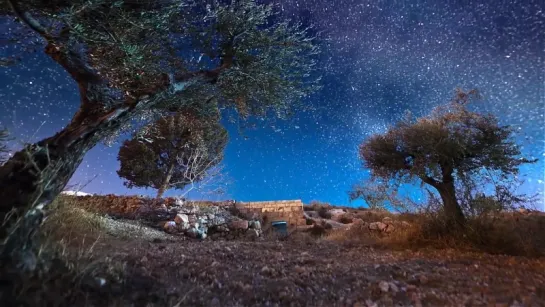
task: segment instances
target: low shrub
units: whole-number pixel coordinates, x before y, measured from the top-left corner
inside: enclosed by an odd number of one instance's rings
[[[332,215],[326,207],[322,207],[317,211],[319,216],[324,219],[331,219],[332,217]]]
[[[342,215],[339,219],[339,222],[344,224],[348,224],[353,223],[354,219],[350,215],[346,214]]]
[[[323,225],[317,224],[316,224],[311,228],[309,230],[310,234],[314,236],[323,236],[327,233],[326,229]]]
[[[418,222],[413,222],[409,229],[395,232],[391,235],[383,238],[381,244],[389,247],[410,248],[423,248],[427,247],[440,248],[449,248],[480,251],[492,254],[504,254],[516,256],[545,256],[545,239],[542,235],[545,231],[545,215],[525,216],[515,213],[503,213],[495,216],[479,217],[468,217],[466,226],[461,229],[455,229],[439,214],[424,214]]]

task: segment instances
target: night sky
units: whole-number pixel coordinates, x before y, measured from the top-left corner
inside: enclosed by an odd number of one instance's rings
[[[313,24],[321,31],[323,88],[305,101],[313,110],[298,113],[290,120],[257,120],[258,128],[240,134],[237,124],[225,122],[231,136],[224,162],[233,181],[228,194],[219,197],[244,201],[286,199],[319,200],[341,205],[348,205],[347,192],[352,185],[368,175],[357,156],[357,145],[370,134],[382,132],[408,109],[416,115],[426,115],[433,106],[448,102],[456,87],[478,88],[486,99],[474,107],[499,116],[502,124],[514,125],[520,132],[517,138],[527,157],[541,159],[537,164],[523,167],[521,175],[526,181],[521,192],[541,194],[540,199],[544,201],[545,145],[545,6],[541,0],[438,1],[434,0],[386,1],[309,0],[305,1],[277,0],[284,16]],[[80,104],[76,85],[62,69],[38,51],[25,57],[18,65],[0,69],[0,123],[8,128],[17,140],[12,145],[14,149],[20,148],[22,142],[33,142],[53,134],[67,124]],[[70,183],[84,183],[97,176],[82,190],[89,193],[142,194],[154,195],[156,191],[125,188],[116,173],[119,165],[116,159],[119,143],[109,147],[100,145],[89,152]],[[9,22],[0,24],[1,32],[9,31]],[[418,186],[408,190],[418,198]],[[170,190],[166,196],[176,195],[177,191]],[[0,55],[6,55],[9,49],[3,48]]]

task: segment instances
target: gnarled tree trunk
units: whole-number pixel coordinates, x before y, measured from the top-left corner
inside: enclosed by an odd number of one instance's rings
[[[162,198],[163,195],[166,190],[167,190],[170,183],[170,181],[172,177],[174,169],[174,165],[171,165],[166,175],[161,186],[158,191],[156,198],[158,199]]]
[[[29,146],[18,152],[0,168],[0,217],[4,222],[1,228],[1,237],[4,241],[2,252],[2,261],[16,260],[26,267],[31,268],[35,265],[32,250],[32,240],[33,234],[41,223],[44,215],[43,211],[65,187],[85,156],[86,152],[92,148],[106,136],[114,131],[130,117],[129,113],[122,114],[115,112],[109,115],[85,117],[82,113],[78,113],[70,124],[60,132],[51,137]]]
[[[47,42],[45,52],[49,57],[62,66],[77,84],[80,90],[81,104],[80,108],[68,126],[58,133],[51,137],[29,146],[17,153],[0,168],[0,222],[4,221],[0,227],[0,239],[3,243],[0,247],[0,259],[4,265],[8,260],[32,269],[35,262],[32,246],[33,234],[41,223],[44,215],[43,209],[62,191],[88,151],[108,135],[114,132],[140,112],[154,107],[186,89],[188,85],[198,82],[207,83],[214,83],[222,70],[229,68],[232,62],[232,55],[227,55],[221,65],[213,70],[184,73],[169,76],[164,83],[158,84],[144,94],[137,91],[128,93],[122,98],[115,94],[119,89],[110,87],[107,80],[97,73],[89,63],[88,58],[69,36],[69,30],[65,29],[57,36],[51,35],[39,22],[19,6],[19,1],[9,0],[10,5],[18,17]]]
[[[426,183],[434,187],[439,193],[443,203],[443,207],[446,219],[453,228],[461,228],[465,226],[466,219],[462,209],[458,203],[454,181],[453,172],[453,168],[448,165],[441,165],[442,181],[439,181],[433,178],[426,176],[422,176],[421,179]]]
[[[450,221],[453,227],[459,227],[465,225],[465,217],[456,197],[455,190],[454,181],[439,183],[436,187],[440,195],[443,202],[444,211],[447,219]]]

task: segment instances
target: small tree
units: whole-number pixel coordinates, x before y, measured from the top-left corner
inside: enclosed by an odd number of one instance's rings
[[[161,198],[165,191],[172,188],[183,189],[190,183],[193,188],[196,182],[218,175],[216,167],[223,157],[223,153],[228,139],[227,132],[217,120],[200,119],[189,113],[179,113],[172,116],[163,118],[156,122],[144,128],[142,132],[130,140],[124,142],[119,152],[118,159],[121,164],[120,168],[117,172],[119,176],[126,179],[124,184],[128,187],[150,187],[158,190],[157,198]]]
[[[465,222],[465,215],[457,199],[455,183],[455,178],[478,178],[483,171],[498,174],[502,179],[517,174],[519,165],[534,162],[521,157],[520,149],[512,138],[512,129],[508,126],[500,126],[496,117],[469,111],[466,105],[474,98],[479,98],[477,90],[466,92],[458,89],[452,103],[435,108],[430,115],[413,120],[410,114],[403,120],[383,134],[375,134],[360,145],[359,153],[365,167],[370,169],[373,177],[400,181],[418,179],[434,188],[440,195],[443,208],[449,223],[462,226]]]

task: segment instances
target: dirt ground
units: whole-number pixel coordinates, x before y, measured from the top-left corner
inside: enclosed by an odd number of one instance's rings
[[[53,265],[47,272],[22,278],[17,275],[13,278],[0,273],[0,306],[279,306],[507,306],[545,306],[545,257],[532,258],[489,254],[482,251],[471,252],[460,249],[435,249],[413,246],[408,250],[377,244],[367,232],[332,230],[322,237],[312,236],[310,232],[296,231],[287,238],[279,239],[269,235],[258,239],[214,240],[209,239],[201,240],[167,234],[162,230],[148,227],[135,220],[113,219],[90,213],[69,202],[68,206],[60,206],[48,217],[42,231],[52,244],[51,250],[61,250],[48,259],[46,252],[41,256]],[[528,236],[539,238],[540,234],[518,226]],[[374,222],[378,217],[361,215]],[[538,230],[542,229],[543,223],[536,223]]]
[[[135,242],[103,241],[94,247],[99,253],[125,264],[125,284],[122,289],[115,290],[115,285],[104,284],[106,303],[110,305],[159,306],[545,306],[545,259],[532,259],[444,250],[410,251],[395,251],[381,250],[356,243],[341,243],[300,237],[283,241],[239,242],[225,241]]]

